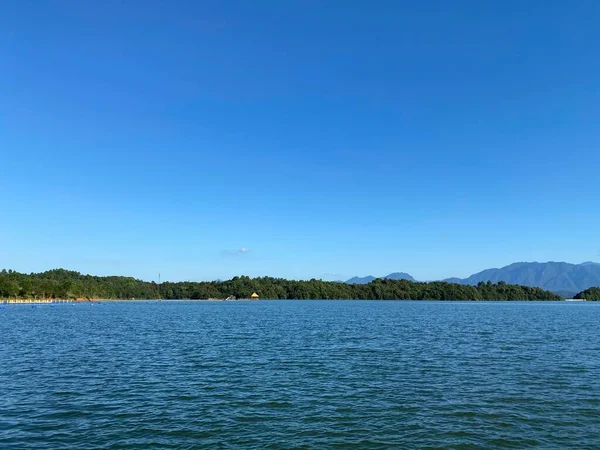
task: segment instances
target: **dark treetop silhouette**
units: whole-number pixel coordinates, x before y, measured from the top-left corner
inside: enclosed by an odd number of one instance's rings
[[[561,300],[560,296],[538,288],[500,283],[482,282],[474,286],[443,282],[431,282],[427,283],[404,280],[376,279],[367,284],[351,284],[318,280],[291,280],[269,277],[251,278],[243,276],[224,281],[192,282],[166,282],[159,284],[122,276],[99,277],[61,269],[57,269],[39,273],[24,274],[9,270],[0,271],[0,298],[54,298],[59,299],[76,298],[99,299],[199,299],[235,297],[248,299],[254,291],[262,298],[271,299],[363,299],[386,300],[398,299],[417,300]]]

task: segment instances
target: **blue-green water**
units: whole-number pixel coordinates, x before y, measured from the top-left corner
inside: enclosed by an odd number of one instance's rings
[[[19,306],[5,306],[0,309],[0,445],[1,449],[298,448],[544,448],[600,448],[600,304],[322,301],[252,302],[173,302]]]

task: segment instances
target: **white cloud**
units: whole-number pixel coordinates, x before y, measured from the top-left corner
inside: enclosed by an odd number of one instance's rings
[[[252,250],[246,247],[242,247],[236,250],[224,250],[222,253],[223,256],[242,256],[250,252]]]

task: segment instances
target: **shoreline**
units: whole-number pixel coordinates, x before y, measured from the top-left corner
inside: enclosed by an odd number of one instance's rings
[[[233,300],[219,299],[88,299],[84,300],[64,299],[40,299],[36,300],[32,299],[0,299],[0,305],[13,304],[56,304],[65,303],[80,304],[97,303],[120,302],[199,302],[255,302],[258,300],[248,299],[237,299]]]
[[[114,303],[119,302],[123,303],[174,302],[209,302],[213,303],[222,302],[257,302],[260,300],[248,299],[237,299],[233,300],[219,299],[133,299],[129,300],[125,299],[91,299],[87,300],[57,299],[50,300],[46,299],[41,300],[25,299],[13,299],[9,300],[5,299],[0,299],[0,305],[21,304],[28,304],[32,305],[43,304],[65,304]],[[445,300],[433,299],[423,299],[421,300],[407,299],[311,299],[262,299],[262,301],[364,301],[389,302],[399,301],[414,302],[463,302],[478,303],[501,302],[524,302],[530,303],[532,302],[573,303],[592,302],[585,299],[570,299],[554,300],[550,299],[544,300],[540,299],[536,300],[508,300],[504,299],[490,300],[462,299]]]

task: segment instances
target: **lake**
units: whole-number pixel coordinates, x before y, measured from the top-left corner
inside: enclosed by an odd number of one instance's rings
[[[600,304],[584,303],[350,301],[262,301],[254,302],[120,302],[48,305],[12,305],[0,307],[0,449],[49,449],[72,448],[119,449],[180,448],[338,448],[342,449],[433,448],[456,449],[520,448],[600,449]]]

